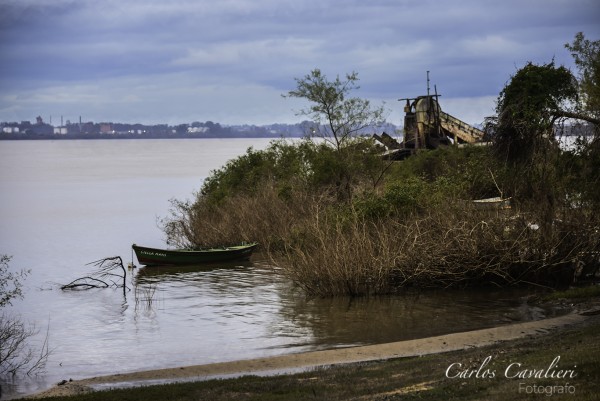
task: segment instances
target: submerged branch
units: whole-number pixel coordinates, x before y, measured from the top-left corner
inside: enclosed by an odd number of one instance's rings
[[[96,270],[89,276],[85,276],[72,281],[71,283],[61,286],[61,290],[85,290],[95,288],[106,288],[110,287],[123,288],[124,291],[129,288],[126,285],[126,269],[120,256],[115,256],[102,259],[86,264],[95,266]],[[121,280],[120,284],[116,281],[112,279],[116,277]],[[122,271],[115,274],[114,269],[119,269]],[[109,281],[113,284],[110,284],[106,281]]]
[[[87,277],[82,277],[75,280],[68,284],[60,286],[62,290],[77,289],[105,288],[109,287],[110,285],[104,281],[93,277],[85,276]]]

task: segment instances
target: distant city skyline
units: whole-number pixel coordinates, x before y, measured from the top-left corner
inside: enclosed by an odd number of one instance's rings
[[[182,0],[173,3],[159,0],[52,0],[1,0],[0,4],[0,121],[30,121],[39,115],[56,125],[61,116],[67,121],[128,121],[146,124],[166,123],[172,125],[188,121],[217,121],[225,125],[250,124],[296,123],[304,119],[295,113],[307,104],[300,100],[280,97],[296,87],[294,78],[300,78],[319,67],[331,80],[355,70],[359,75],[361,88],[352,95],[371,100],[375,106],[385,102],[390,123],[401,124],[403,113],[398,98],[419,96],[426,92],[426,71],[431,71],[431,87],[440,92],[442,109],[472,124],[480,124],[486,116],[493,115],[497,96],[512,74],[529,61],[538,64],[554,61],[575,71],[573,60],[564,46],[581,31],[591,40],[600,39],[600,8],[596,0],[503,0],[399,1],[317,0],[234,0],[230,1]]]
[[[84,121],[78,122],[64,121],[59,125],[52,125],[49,121],[45,122],[42,117],[38,116],[35,121],[8,122],[0,121],[0,139],[50,139],[63,136],[75,138],[91,138],[111,136],[124,136],[137,138],[192,137],[301,137],[312,131],[311,127],[315,124],[308,121],[292,124],[281,123],[277,124],[259,125],[246,124],[226,125],[211,121],[200,122],[196,121],[171,125],[165,123],[147,124],[112,121],[95,122],[91,121]],[[393,124],[386,123],[375,127],[367,128],[365,134],[370,135],[375,133],[380,134],[385,131],[390,134],[398,134],[400,130]]]

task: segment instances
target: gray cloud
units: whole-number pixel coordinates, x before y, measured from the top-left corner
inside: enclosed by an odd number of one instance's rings
[[[555,59],[558,64],[573,65],[565,46],[581,30],[591,39],[600,38],[600,10],[593,0],[422,1],[380,0],[366,2],[355,0],[262,0],[196,1],[123,0],[89,1],[0,0],[0,52],[5,60],[0,65],[0,121],[30,120],[39,114],[65,115],[98,121],[183,122],[210,120],[225,123],[299,121],[291,110],[299,108],[280,96],[294,87],[294,77],[302,77],[313,68],[320,68],[331,77],[357,70],[362,88],[355,95],[386,103],[394,110],[389,118],[398,124],[400,120],[396,98],[419,95],[425,91],[425,71],[431,70],[432,82],[443,96],[442,107],[456,108],[457,115],[468,115],[472,122],[479,122],[494,109],[493,101],[511,74],[528,61],[543,63]]]

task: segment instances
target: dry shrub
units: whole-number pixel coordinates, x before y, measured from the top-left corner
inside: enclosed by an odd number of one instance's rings
[[[196,202],[180,213],[187,218],[171,219],[171,230],[179,229],[181,234],[187,232],[193,247],[207,247],[245,241],[257,241],[283,273],[309,294],[319,296],[393,293],[405,287],[444,287],[488,284],[507,285],[518,283],[532,283],[562,288],[572,283],[579,267],[598,269],[597,251],[600,240],[596,218],[582,209],[563,210],[561,215],[550,225],[541,224],[543,211],[484,211],[470,208],[463,202],[449,202],[445,207],[432,207],[416,212],[396,213],[384,218],[373,218],[351,204],[337,205],[334,190],[316,195],[303,191],[284,192],[269,182],[251,193],[241,194],[225,199],[216,206],[206,202]]]
[[[592,236],[593,226],[586,232],[580,229],[577,233],[566,229],[564,224],[558,222],[545,234],[525,217],[456,208],[429,211],[426,215],[404,219],[399,218],[373,221],[358,218],[342,221],[317,208],[305,227],[307,234],[303,241],[291,241],[279,261],[287,275],[310,294],[324,296],[340,294],[358,295],[393,292],[406,287],[444,287],[480,284],[506,285],[524,282],[556,286],[572,282],[577,264],[583,255],[599,243],[598,234]]]
[[[275,257],[283,272],[308,293],[316,295],[359,294],[388,292],[394,257],[397,253],[396,246],[389,230],[377,229],[382,227],[366,220],[344,221],[333,216],[326,204],[312,204],[312,212],[302,228],[298,228],[293,238],[288,241],[283,252]]]
[[[578,275],[595,274],[599,264],[598,258],[600,217],[584,195],[566,197],[562,184],[548,164],[543,164],[544,185],[531,176],[520,179],[529,186],[538,186],[538,197],[514,196],[519,201],[511,211],[484,211],[471,208],[466,200],[489,195],[504,188],[516,188],[520,170],[501,169],[499,176],[486,167],[491,159],[489,152],[474,148],[470,150],[451,149],[426,153],[381,170],[380,160],[373,161],[371,151],[342,156],[331,149],[304,141],[299,147],[277,144],[265,153],[249,151],[247,155],[232,162],[209,178],[193,202],[173,202],[173,213],[163,224],[169,244],[182,248],[199,248],[257,241],[280,269],[309,294],[327,296],[339,294],[354,295],[394,292],[405,287],[443,287],[487,284],[502,285],[526,282],[558,287],[570,285]]]
[[[180,247],[195,248],[218,246],[243,242],[259,242],[264,251],[270,252],[281,248],[285,240],[299,223],[301,224],[308,214],[308,207],[315,202],[312,195],[304,191],[284,192],[270,182],[255,189],[252,194],[237,194],[222,200],[217,206],[204,199],[199,199],[193,205],[178,203],[174,203],[171,218],[163,222],[164,229],[173,244]]]

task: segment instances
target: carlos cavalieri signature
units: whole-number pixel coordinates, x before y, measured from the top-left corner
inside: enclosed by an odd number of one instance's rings
[[[502,374],[504,378],[521,380],[528,379],[562,379],[574,379],[577,375],[575,364],[572,369],[563,369],[559,368],[560,356],[555,357],[548,365],[540,369],[529,367],[519,362],[513,362],[507,365],[503,370],[499,371],[491,367],[490,362],[493,356],[487,356],[478,367],[467,367],[460,363],[453,363],[449,365],[445,372],[446,377],[452,379],[492,379]],[[543,394],[547,396],[551,396],[555,394],[575,394],[575,386],[567,382],[557,385],[539,385],[520,381],[518,389],[519,393],[534,394]]]
[[[525,366],[521,363],[515,362],[508,364],[505,369],[501,372],[505,378],[510,379],[571,379],[577,377],[577,372],[575,371],[576,365],[571,369],[559,369],[560,356],[556,356],[548,366],[538,369]],[[490,363],[492,356],[487,356],[478,367],[472,368],[465,367],[460,363],[451,363],[446,370],[445,374],[447,378],[458,378],[465,379],[469,378],[486,379],[495,378],[498,374],[497,370],[491,368]]]

